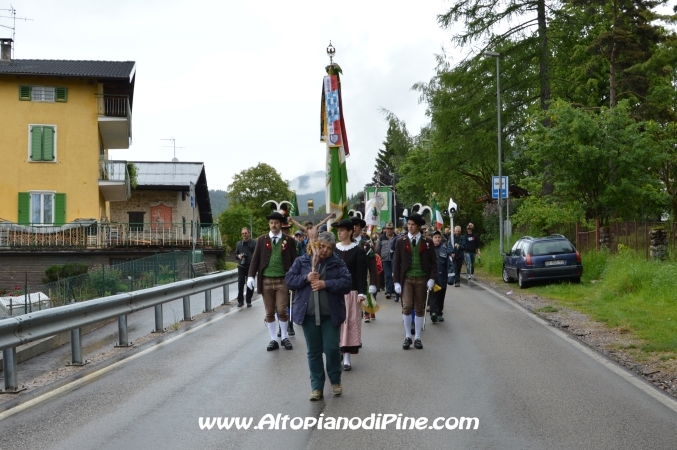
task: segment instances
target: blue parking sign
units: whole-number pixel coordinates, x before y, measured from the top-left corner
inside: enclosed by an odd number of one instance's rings
[[[500,185],[498,176],[492,176],[492,198],[499,199],[499,187]],[[501,198],[508,198],[508,177],[503,175]]]

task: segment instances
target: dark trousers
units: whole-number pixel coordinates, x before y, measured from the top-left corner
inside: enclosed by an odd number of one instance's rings
[[[461,270],[463,263],[463,259],[458,258],[460,259],[453,259],[454,270],[455,278],[455,283],[459,283],[460,281],[460,276]]]
[[[393,272],[392,261],[382,261],[383,267],[383,272],[385,276],[385,293],[391,295],[394,293]]]
[[[341,367],[342,358],[340,350],[340,326],[334,326],[330,316],[324,314],[321,318],[320,326],[315,324],[315,316],[305,316],[302,326],[307,346],[307,356],[310,373],[311,389],[323,391],[325,381],[325,365],[323,361],[323,352],[326,359],[326,373],[332,385],[341,383],[342,365]]]
[[[239,304],[243,304],[244,298],[243,292],[245,287],[247,278],[248,276],[249,266],[243,267],[238,265],[238,293],[237,300]],[[253,295],[253,290],[246,288],[246,303],[250,305]]]
[[[444,303],[447,287],[445,283],[441,290],[435,292],[431,292],[429,297],[430,309],[430,313],[436,313],[438,316],[443,314]]]

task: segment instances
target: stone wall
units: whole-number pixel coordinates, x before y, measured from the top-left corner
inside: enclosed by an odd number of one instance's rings
[[[668,256],[668,234],[665,229],[656,228],[650,231],[650,252],[651,260],[658,261],[665,261]]]
[[[151,213],[151,207],[159,205],[164,205],[172,208],[172,224],[182,224],[184,219],[186,223],[186,235],[190,237],[190,223],[192,219],[192,210],[190,206],[190,199],[187,192],[184,194],[180,191],[142,190],[132,190],[132,196],[125,202],[110,202],[110,222],[117,223],[129,223],[129,212],[144,212],[144,222],[148,223],[152,222]],[[199,223],[199,217],[196,210],[196,219]]]

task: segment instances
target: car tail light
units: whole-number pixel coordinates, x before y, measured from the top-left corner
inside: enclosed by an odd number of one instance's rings
[[[528,266],[530,266],[532,265],[531,256],[532,255],[528,254],[526,256],[526,262],[524,263]]]
[[[579,264],[581,261],[581,256],[579,252],[577,250],[576,253],[576,259]]]

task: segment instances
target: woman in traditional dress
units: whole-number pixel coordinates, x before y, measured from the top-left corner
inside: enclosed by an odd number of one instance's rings
[[[335,245],[335,255],[344,261],[352,278],[352,285],[350,293],[345,295],[346,313],[346,319],[341,328],[341,336],[340,345],[343,356],[343,367],[346,371],[351,370],[351,364],[350,355],[358,353],[362,345],[361,338],[362,311],[361,304],[366,298],[367,286],[367,258],[360,244],[352,238],[353,232],[353,223],[349,220],[342,220],[332,224],[332,228],[337,228],[339,242]]]

